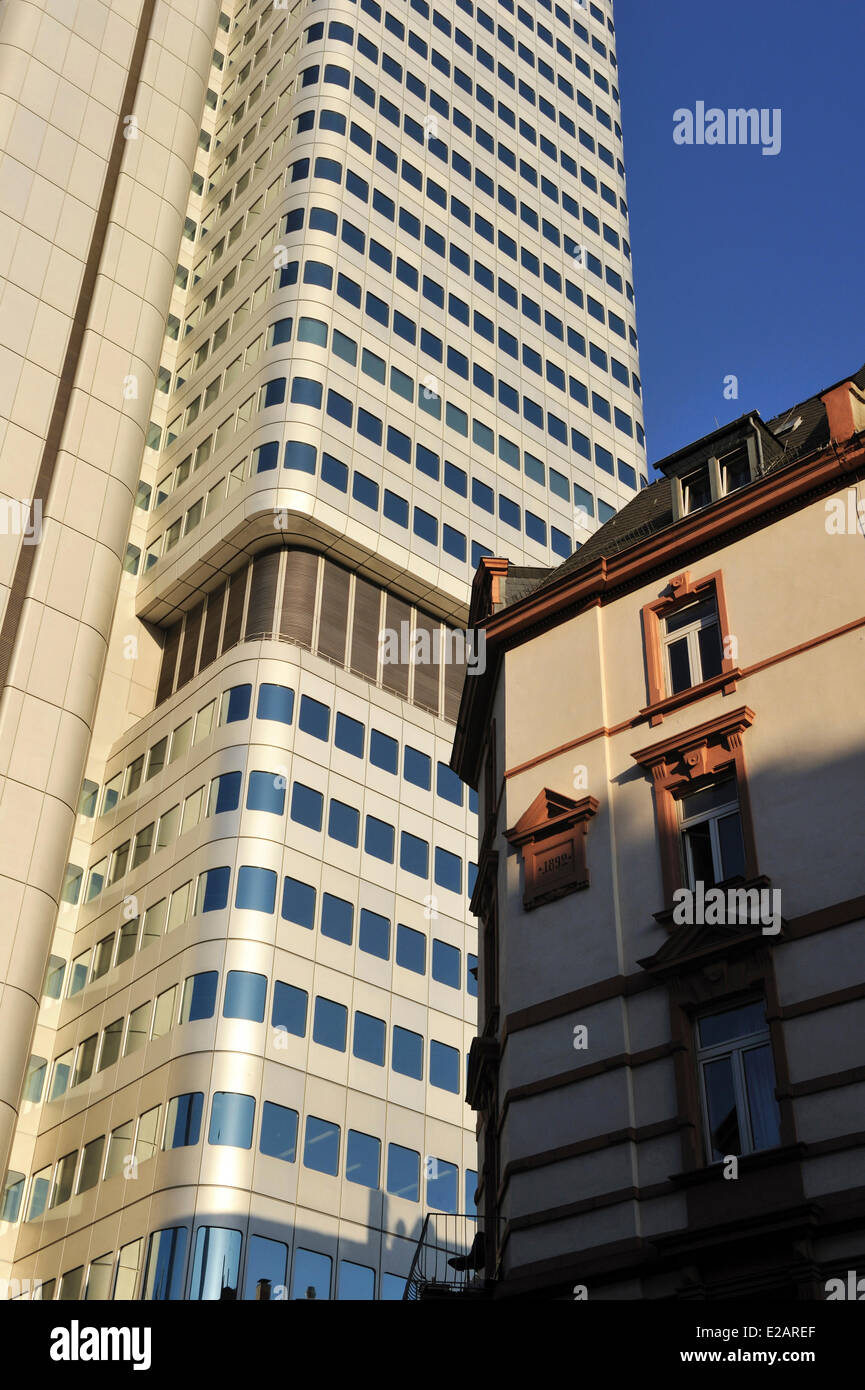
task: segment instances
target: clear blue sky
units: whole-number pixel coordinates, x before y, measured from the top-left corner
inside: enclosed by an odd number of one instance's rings
[[[652,462],[745,412],[757,408],[765,420],[865,364],[865,5],[862,0],[659,0],[616,0],[615,17],[648,454]],[[673,112],[702,101],[709,107],[781,108],[781,153],[763,157],[759,146],[686,146],[673,143]],[[724,400],[723,381],[731,373],[739,379],[739,400]]]

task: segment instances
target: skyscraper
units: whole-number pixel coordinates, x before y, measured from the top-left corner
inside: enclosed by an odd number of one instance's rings
[[[137,15],[90,0],[84,24],[11,0],[0,28],[0,88],[15,106],[0,175],[8,279],[2,547],[0,872],[0,1099],[5,1177],[0,1245],[5,1271],[57,1297],[399,1297],[424,1210],[471,1212],[476,1164],[473,1116],[464,1103],[466,1053],[475,1032],[474,805],[447,766],[465,664],[484,661],[461,640],[474,568],[489,553],[532,568],[566,556],[646,480],[612,6],[405,1],[185,6],[145,0]]]

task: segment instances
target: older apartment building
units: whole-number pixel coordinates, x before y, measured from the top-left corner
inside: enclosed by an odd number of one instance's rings
[[[473,907],[479,919],[479,1035],[472,1046],[467,1092],[479,1126],[479,1206],[484,1230],[468,1272],[444,1274],[419,1250],[413,1277],[420,1295],[459,1278],[495,1296],[613,1299],[825,1299],[865,1267],[865,1190],[862,1179],[862,1117],[865,1100],[865,886],[861,832],[865,807],[865,369],[767,423],[750,413],[661,462],[661,477],[554,571],[485,558],[475,582],[471,619],[486,631],[487,674],[464,685],[452,766],[480,793],[480,855]]]
[[[7,0],[0,15],[0,83],[5,152],[0,167],[3,346],[0,583],[0,1273],[54,1298],[400,1297],[424,1212],[474,1214],[474,1120],[464,1101],[467,1053],[476,1030],[475,798],[448,767],[466,653],[451,634],[466,622],[472,574],[484,554],[544,567],[568,556],[647,482],[612,5],[414,0],[247,0],[85,0],[67,15],[37,0]]]

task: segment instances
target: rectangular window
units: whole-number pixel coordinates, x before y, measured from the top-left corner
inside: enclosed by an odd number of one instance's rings
[[[267,979],[265,975],[243,971],[228,971],[222,1017],[242,1019],[261,1023],[264,1019]]]
[[[251,1148],[255,1104],[254,1097],[244,1094],[225,1092],[215,1092],[213,1097],[208,1142],[215,1145],[224,1145],[247,1149]]]
[[[356,1009],[354,1020],[354,1029],[352,1053],[355,1057],[378,1066],[384,1066],[385,1059],[386,1026],[384,1021]]]
[[[393,1029],[392,1054],[392,1069],[399,1073],[419,1080],[423,1080],[423,1037],[419,1034],[396,1025]]]
[[[722,1162],[727,1155],[741,1155],[780,1145],[780,1119],[775,1093],[776,1080],[771,1046],[763,1001],[756,1001],[700,1018],[697,1022],[697,1051],[707,1162]]]
[[[281,981],[275,981],[271,1020],[273,1027],[280,1031],[301,1037],[305,1036],[306,1031],[308,996],[306,991]]]
[[[271,1102],[265,1101],[262,1108],[262,1117],[259,1147],[261,1153],[291,1164],[296,1161],[298,1122],[298,1113],[294,1109]]]
[[[426,939],[423,933],[400,923],[397,929],[396,964],[415,973],[424,974],[426,969]]]
[[[309,1114],[306,1122],[303,1165],[316,1171],[335,1176],[338,1171],[340,1139],[340,1129],[337,1125]]]
[[[315,911],[316,891],[314,887],[288,876],[284,878],[281,914],[283,919],[297,924],[308,929],[313,929]]]
[[[389,959],[390,937],[390,920],[384,916],[365,908],[361,910],[358,944],[360,950],[384,960]]]
[[[344,1052],[346,1047],[347,1017],[347,1006],[318,995],[315,1000],[313,1028],[313,1041],[337,1051]]]
[[[188,1093],[171,1098],[168,1103],[165,1128],[162,1148],[166,1150],[196,1145],[199,1141],[204,1098],[202,1093]]]
[[[187,977],[184,982],[181,1004],[180,1017],[180,1024],[208,1019],[214,1015],[218,977],[218,971],[206,971]]]
[[[386,1187],[389,1194],[414,1202],[420,1202],[420,1153],[391,1142],[388,1148]]]
[[[359,1184],[374,1190],[379,1188],[381,1143],[378,1138],[350,1129],[347,1138],[346,1173],[347,1181]]]
[[[186,1227],[176,1227],[153,1232],[149,1238],[147,1258],[142,1286],[141,1299],[158,1301],[178,1300],[182,1297],[188,1232]]]
[[[745,855],[735,774],[718,777],[709,785],[681,796],[679,800],[679,812],[683,858],[687,883],[693,889],[701,881],[706,889],[727,880],[745,875]]]
[[[677,609],[662,620],[662,634],[668,690],[670,694],[676,694],[721,673],[723,666],[723,655],[716,600],[712,598],[700,600]]]
[[[127,1056],[143,1047],[147,1039],[152,1001],[148,1001],[132,1011],[129,1017],[123,1056]]]
[[[154,1013],[151,1037],[155,1039],[160,1037],[169,1032],[173,1025],[174,1019],[177,986],[172,986],[157,996]]]

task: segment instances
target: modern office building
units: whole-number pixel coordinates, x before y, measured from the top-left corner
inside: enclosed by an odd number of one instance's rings
[[[4,427],[0,484],[8,521],[0,541],[0,1138],[0,1273],[59,1298],[400,1297],[425,1211],[472,1214],[476,1174],[474,1117],[465,1104],[466,1059],[476,1028],[474,889],[475,799],[448,768],[466,655],[462,640],[474,568],[484,554],[542,566],[567,556],[647,482],[612,7],[487,0],[215,4],[215,0],[87,0],[69,17],[31,0],[8,0],[0,20]]]
[[[865,1257],[862,1109],[865,1074],[865,904],[861,858],[865,596],[865,373],[865,368],[766,423],[751,412],[660,462],[661,477],[553,571],[484,558],[477,577],[471,618],[486,629],[487,673],[465,683],[452,766],[480,792],[481,843],[474,899],[480,942],[479,1036],[472,1045],[468,1094],[479,1118],[479,1206],[485,1237],[471,1269],[455,1269],[421,1244],[411,1277],[414,1297],[466,1288],[495,1298],[820,1300],[854,1297]]]

